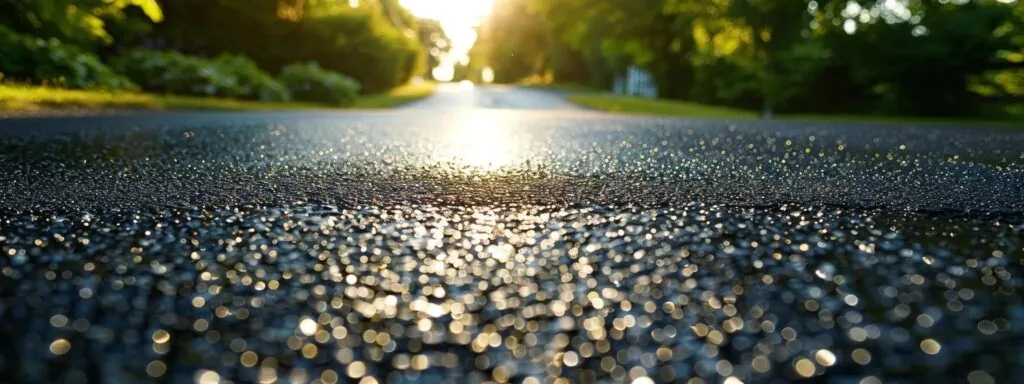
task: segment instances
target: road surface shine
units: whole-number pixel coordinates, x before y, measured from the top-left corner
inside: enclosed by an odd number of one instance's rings
[[[583,111],[539,101],[557,96],[523,89],[446,88],[438,98],[408,109],[386,112],[292,113],[181,113],[0,120],[0,382],[355,382],[366,383],[501,382],[530,383],[589,382],[951,382],[987,383],[1024,381],[1024,279],[1024,133],[1001,129],[640,118]]]

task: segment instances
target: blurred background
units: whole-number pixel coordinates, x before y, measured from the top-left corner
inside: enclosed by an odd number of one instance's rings
[[[396,0],[0,0],[0,69],[6,83],[46,85],[62,88],[143,91],[152,93],[256,100],[265,102],[304,101],[349,105],[361,94],[381,93],[405,84],[415,77],[427,77],[452,47],[438,21],[418,17]]]
[[[1015,0],[712,0],[499,0],[480,32],[480,40],[473,50],[469,76],[476,76],[487,67],[493,68],[496,81],[507,82],[527,78],[537,82],[578,84],[644,95],[782,112],[906,114],[939,116],[1020,113],[1024,91],[1024,6]]]
[[[798,113],[1003,118],[1024,117],[1024,7],[1019,0],[358,0],[0,0],[0,70],[7,84],[43,84],[64,88],[121,90],[272,101],[306,101],[349,105],[361,95],[385,92],[419,79],[503,83],[606,91],[644,98],[674,99],[739,108],[769,115]]]

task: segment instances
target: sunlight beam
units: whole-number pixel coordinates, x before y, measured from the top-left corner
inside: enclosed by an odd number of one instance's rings
[[[400,0],[400,4],[418,17],[438,20],[445,33],[451,41],[451,48],[448,54],[441,58],[438,68],[433,72],[437,80],[448,81],[453,79],[455,65],[461,61],[468,60],[468,54],[477,38],[475,29],[491,11],[493,7],[493,0]]]

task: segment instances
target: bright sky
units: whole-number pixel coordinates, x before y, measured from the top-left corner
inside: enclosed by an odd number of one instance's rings
[[[400,0],[400,4],[418,17],[439,20],[452,45],[448,56],[442,57],[440,66],[434,69],[434,76],[439,80],[450,80],[454,74],[454,66],[461,60],[468,59],[468,52],[476,40],[475,28],[491,11],[494,0]]]

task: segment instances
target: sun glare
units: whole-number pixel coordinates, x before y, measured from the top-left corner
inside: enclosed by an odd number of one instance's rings
[[[442,150],[435,152],[435,159],[439,162],[451,162],[472,172],[489,172],[498,170],[504,167],[513,166],[520,162],[527,156],[528,148],[523,145],[520,136],[512,125],[500,123],[506,121],[486,113],[469,113],[461,116],[458,121],[453,122],[452,127],[446,134],[446,142]]]
[[[440,65],[432,72],[437,80],[446,81],[452,80],[454,76],[454,67],[458,62],[468,60],[468,52],[475,42],[477,37],[475,29],[491,11],[494,0],[400,0],[400,4],[418,17],[438,20],[441,24],[444,31],[451,41],[451,48],[449,54],[440,59]]]

